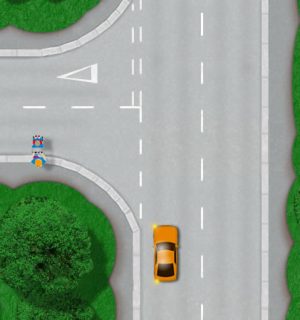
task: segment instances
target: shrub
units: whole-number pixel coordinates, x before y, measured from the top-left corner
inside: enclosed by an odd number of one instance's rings
[[[17,307],[17,320],[77,320],[91,320],[95,319],[95,313],[93,309],[85,303],[79,298],[74,296],[72,295],[65,295],[61,297],[52,303],[50,307],[48,306],[41,306],[33,305],[25,301],[20,302]]]
[[[24,296],[33,299],[41,296],[45,297],[64,294],[70,292],[77,287],[80,279],[92,270],[93,264],[91,257],[91,242],[87,229],[77,220],[76,216],[69,212],[57,202],[44,197],[26,197],[14,205],[0,218],[0,276],[10,286],[18,291]]]

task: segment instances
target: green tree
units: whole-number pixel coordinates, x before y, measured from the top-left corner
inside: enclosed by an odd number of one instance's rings
[[[61,296],[52,302],[52,304],[47,306],[33,305],[25,301],[20,302],[17,307],[17,311],[16,320],[91,320],[95,319],[95,313],[92,307],[89,306],[85,303],[78,297],[76,297],[71,294],[68,294]]]
[[[43,197],[31,197],[23,199],[14,205],[5,213],[0,216],[0,276],[10,286],[32,301],[41,297],[47,300],[48,297],[59,296],[69,293],[77,287],[79,280],[93,269],[93,263],[91,257],[91,241],[87,229],[78,221],[77,217],[62,206],[56,201]]]

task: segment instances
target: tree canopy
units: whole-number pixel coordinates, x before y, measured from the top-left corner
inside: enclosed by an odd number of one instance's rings
[[[0,276],[7,284],[18,291],[25,297],[47,297],[67,294],[76,288],[80,279],[94,268],[91,256],[91,241],[87,229],[79,222],[77,217],[70,212],[58,202],[44,197],[27,197],[14,204],[0,219]]]
[[[95,313],[93,308],[89,306],[80,298],[72,294],[66,294],[56,298],[52,301],[51,305],[35,305],[31,304],[26,301],[21,301],[17,307],[17,311],[16,320],[74,320],[91,320],[95,319]]]
[[[71,25],[76,22],[87,12],[98,4],[99,4],[100,0],[0,0],[0,28],[3,28],[7,26],[12,25],[18,28],[31,32],[51,32],[63,29]]]

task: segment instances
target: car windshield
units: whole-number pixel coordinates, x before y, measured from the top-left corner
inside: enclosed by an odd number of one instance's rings
[[[158,270],[157,272],[158,276],[163,277],[169,277],[174,275],[174,268],[173,264],[159,264],[158,266]]]
[[[161,242],[163,243],[158,243],[157,246],[157,251],[164,250],[176,251],[175,250],[175,245],[174,243],[166,242]]]

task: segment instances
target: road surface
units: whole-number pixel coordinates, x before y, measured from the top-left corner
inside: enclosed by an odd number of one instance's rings
[[[270,32],[270,125],[270,277],[270,319],[279,320],[284,319],[289,305],[290,299],[286,284],[286,265],[287,259],[291,245],[291,240],[287,228],[285,217],[285,211],[288,192],[294,180],[294,174],[291,159],[291,154],[292,146],[295,135],[291,93],[291,73],[295,36],[299,22],[297,12],[296,1],[291,0],[285,1],[271,1]]]
[[[33,133],[44,134],[48,140],[47,153],[79,163],[100,175],[112,184],[130,204],[140,224],[142,235],[141,295],[143,319],[217,319],[222,320],[259,319],[260,315],[260,83],[260,1],[225,0],[221,2],[165,0],[161,1],[136,1],[114,26],[93,42],[68,54],[39,59],[0,59],[1,133],[1,154],[28,154]],[[179,279],[176,283],[155,285],[153,281],[152,223],[177,225],[180,230],[180,254]],[[57,76],[96,63],[99,68],[99,84],[93,84],[56,79]],[[13,181],[14,177],[10,172],[2,171],[4,180]],[[72,109],[71,106],[93,106],[93,109]],[[23,106],[44,106],[44,109],[23,109]],[[132,104],[137,109],[119,109]],[[120,314],[118,320],[127,320],[126,315]]]

